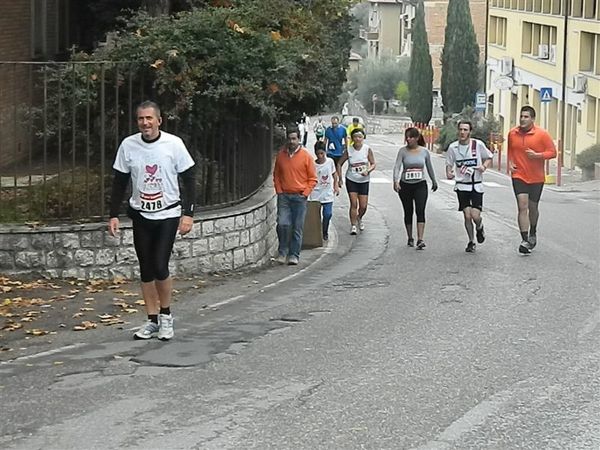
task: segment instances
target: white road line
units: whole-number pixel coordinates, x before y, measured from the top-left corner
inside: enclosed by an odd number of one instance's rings
[[[388,178],[378,177],[376,178],[370,178],[370,183],[379,184],[388,184],[392,182],[392,180]]]
[[[0,362],[0,365],[8,364],[11,363],[21,361],[29,360],[37,358],[51,355],[63,352],[63,351],[70,350],[82,347],[88,345],[84,343],[79,343],[75,344],[72,344],[51,350],[29,355],[18,357],[14,359]]]
[[[484,183],[483,181],[483,185],[487,187],[501,188],[505,188],[509,187],[495,182],[489,182],[485,181]],[[450,180],[441,178],[440,181],[446,184],[454,186],[455,182],[454,180]]]
[[[464,435],[475,430],[479,427],[484,424],[487,419],[492,416],[497,416],[502,407],[507,403],[513,394],[511,391],[507,390],[492,396],[489,400],[484,400],[455,421],[434,439],[416,448],[415,450],[442,450],[454,448],[457,441]]]

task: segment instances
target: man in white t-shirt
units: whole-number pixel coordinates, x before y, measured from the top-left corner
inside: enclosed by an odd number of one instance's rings
[[[446,178],[455,180],[455,190],[457,194],[459,205],[459,211],[463,211],[465,227],[469,240],[465,251],[471,253],[475,251],[476,245],[474,241],[474,225],[478,244],[485,241],[485,235],[481,215],[483,204],[483,174],[491,163],[493,155],[482,141],[471,138],[472,126],[471,122],[464,120],[458,123],[459,140],[450,144],[446,154]]]
[[[110,235],[115,236],[119,233],[119,209],[130,179],[132,187],[129,200],[128,215],[132,220],[134,245],[140,266],[141,287],[148,319],[134,335],[134,339],[149,339],[156,336],[161,340],[169,340],[174,336],[173,319],[171,314],[172,280],[169,273],[169,261],[177,230],[182,235],[187,234],[193,225],[195,191],[194,162],[183,142],[179,137],[159,130],[162,121],[158,104],[146,100],[137,109],[137,122],[140,132],[125,138],[119,146],[113,167],[115,173],[110,206],[108,227]],[[180,195],[179,178],[183,181],[184,195]]]

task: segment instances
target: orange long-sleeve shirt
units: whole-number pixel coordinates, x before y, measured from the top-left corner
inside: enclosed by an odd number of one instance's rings
[[[545,160],[555,158],[557,154],[556,148],[552,139],[547,131],[534,125],[531,129],[526,132],[522,132],[518,126],[512,129],[508,135],[507,155],[509,163],[512,163],[516,168],[512,173],[512,178],[517,178],[529,184],[545,183],[545,172],[544,168]],[[543,155],[543,158],[537,159],[530,159],[525,152],[527,149],[531,149],[538,153]]]
[[[312,156],[303,146],[290,156],[286,147],[280,150],[276,158],[273,174],[273,178],[275,189],[277,194],[284,193],[299,193],[308,197],[317,183],[317,178],[316,171]]]

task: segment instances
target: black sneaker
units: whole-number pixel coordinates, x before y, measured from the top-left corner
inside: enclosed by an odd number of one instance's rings
[[[518,251],[523,254],[530,254],[531,252],[531,247],[528,241],[524,240],[523,240],[519,246]]]
[[[535,234],[530,234],[528,240],[530,250],[533,250],[535,247],[537,243],[537,238]]]
[[[416,247],[417,250],[424,250],[426,246],[425,242],[422,240],[417,240]]]
[[[483,225],[481,225],[481,227],[476,229],[476,234],[477,242],[479,243],[483,243],[485,240],[485,234]]]
[[[407,242],[407,246],[410,247],[414,247],[414,240],[413,238],[409,238]]]
[[[474,253],[476,249],[476,244],[474,243],[475,242],[469,241],[465,250],[465,252],[472,253]]]

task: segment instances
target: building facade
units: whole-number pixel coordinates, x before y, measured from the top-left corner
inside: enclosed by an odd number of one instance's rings
[[[35,101],[36,94],[31,87],[35,71],[31,62],[51,60],[58,54],[65,51],[69,45],[69,20],[70,0],[15,0],[0,2],[0,86],[0,168],[5,167],[11,163],[24,158],[29,152],[31,137],[25,132],[23,111],[28,109]]]
[[[362,36],[368,43],[368,58],[379,58],[383,56],[410,56],[412,45],[411,33],[415,14],[414,2],[399,0],[369,0],[369,24],[368,29],[363,31]],[[433,87],[436,92],[440,90],[441,82],[441,56],[443,47],[448,5],[449,0],[424,0],[425,17],[426,27],[434,72]],[[472,21],[480,49],[480,61],[483,62],[485,50],[486,8],[486,0],[469,0]]]
[[[562,151],[563,165],[570,168],[575,167],[577,154],[586,148],[600,141],[600,6],[598,0],[490,0],[488,24],[487,94],[491,111],[501,122],[504,135],[518,123],[518,114],[522,105],[532,105],[537,111],[537,123],[549,131]]]

